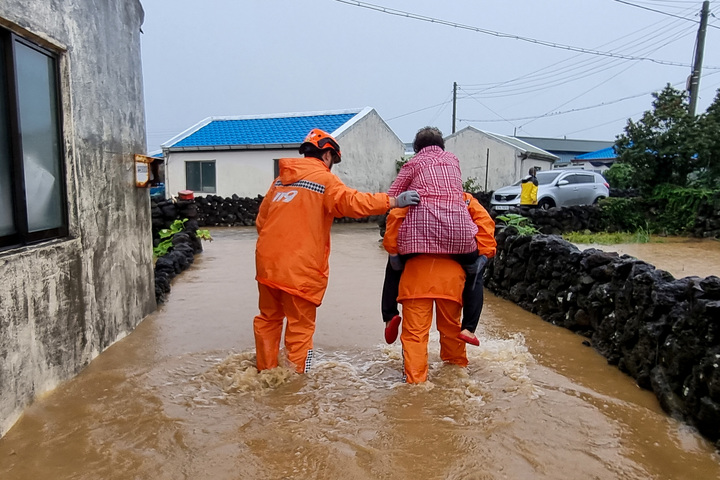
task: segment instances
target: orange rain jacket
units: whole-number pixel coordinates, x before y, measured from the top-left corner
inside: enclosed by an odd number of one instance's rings
[[[280,175],[274,181],[261,204],[256,220],[256,225],[259,236],[256,246],[256,280],[260,283],[303,298],[319,306],[326,290],[329,272],[330,232],[334,217],[359,217],[384,214],[390,207],[389,196],[384,193],[362,193],[348,187],[318,159],[307,157],[303,158],[285,158],[279,160]]]
[[[496,241],[494,236],[495,226],[495,222],[482,205],[470,193],[464,193],[464,199],[471,217],[478,227],[478,231],[475,237],[477,242],[479,254],[484,255],[489,259],[496,255]],[[400,225],[407,214],[409,206],[404,208],[396,208],[389,212],[386,223],[386,231],[383,240],[383,245],[385,249],[389,254],[394,255],[398,254],[397,242]]]

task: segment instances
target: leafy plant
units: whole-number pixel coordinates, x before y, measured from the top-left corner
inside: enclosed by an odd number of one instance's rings
[[[402,167],[403,166],[409,161],[411,157],[404,157],[396,161],[396,172],[399,173]]]
[[[470,193],[476,193],[482,191],[478,177],[468,177],[463,184],[463,191]]]
[[[625,189],[637,187],[634,168],[628,163],[615,162],[608,170],[603,173],[603,175],[607,180],[611,187],[619,189]]]
[[[614,231],[635,232],[641,228],[647,227],[648,222],[643,212],[647,211],[647,206],[642,198],[618,198],[610,197],[601,201],[601,214],[605,228]]]
[[[205,241],[212,241],[213,239],[209,231],[210,230],[205,229],[201,230],[199,228],[196,232],[197,237]]]
[[[650,200],[656,205],[659,212],[655,221],[659,229],[673,234],[684,233],[692,229],[696,219],[698,211],[701,205],[712,201],[718,191],[706,188],[686,188],[665,184],[656,186],[653,190]]]
[[[171,225],[169,229],[162,229],[157,233],[162,241],[153,250],[153,257],[158,258],[168,253],[169,250],[172,246],[172,238],[175,234],[183,231],[185,227],[185,223],[188,219],[187,218],[182,220],[175,220]]]
[[[528,218],[518,214],[510,214],[499,216],[496,218],[505,224],[498,226],[502,229],[512,227],[516,229],[519,235],[525,236],[526,235],[533,235],[538,233],[537,229]]]

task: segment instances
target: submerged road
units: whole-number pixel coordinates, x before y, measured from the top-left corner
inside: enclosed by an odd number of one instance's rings
[[[97,357],[80,375],[33,404],[0,442],[0,479],[7,480],[38,478],[67,479],[411,479],[720,479],[720,459],[711,445],[689,428],[664,415],[652,393],[643,390],[583,343],[583,338],[546,322],[510,303],[487,293],[480,334],[481,346],[468,348],[470,366],[464,370],[439,361],[437,333],[430,337],[430,382],[419,386],[402,385],[400,344],[384,345],[379,302],[385,259],[374,224],[335,225],[329,289],[318,314],[315,346],[318,354],[312,372],[301,377],[285,367],[259,374],[255,371],[252,320],[257,311],[257,291],[254,279],[254,228],[217,229],[192,267],[174,280],[169,300],[128,336]]]

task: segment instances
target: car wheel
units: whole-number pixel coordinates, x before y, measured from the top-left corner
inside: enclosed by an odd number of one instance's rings
[[[555,204],[553,200],[548,198],[544,198],[540,200],[538,204],[538,208],[545,210],[555,206]]]
[[[593,203],[595,205],[597,205],[600,201],[601,200],[607,197],[601,196],[600,196],[596,198]]]

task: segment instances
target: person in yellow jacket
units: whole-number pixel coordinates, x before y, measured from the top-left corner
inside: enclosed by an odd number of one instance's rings
[[[305,158],[284,158],[279,160],[279,175],[273,182],[262,202],[256,220],[258,235],[256,247],[256,276],[259,292],[259,314],[253,319],[258,371],[278,367],[279,348],[285,319],[285,343],[288,359],[299,373],[308,371],[312,363],[313,336],[315,328],[316,308],[321,304],[327,285],[329,271],[330,231],[334,218],[379,215],[396,206],[402,207],[419,203],[419,194],[414,191],[404,192],[396,197],[391,197],[384,193],[363,193],[345,186],[341,180],[331,172],[332,165],[341,162],[341,151],[338,143],[331,135],[319,129],[312,129],[298,150]]]
[[[536,175],[537,169],[533,166],[529,171],[529,175],[521,180],[521,194],[520,205],[537,205],[538,202],[537,198],[538,182]]]
[[[462,267],[451,255],[439,254],[420,254],[407,259],[400,281],[397,300],[402,304],[403,319],[401,336],[405,382],[421,383],[427,380],[428,366],[427,345],[433,318],[433,304],[436,311],[436,322],[440,335],[440,356],[443,361],[464,367],[468,365],[464,341],[458,338],[463,327],[460,320],[462,308],[466,274]],[[470,193],[464,193],[464,199],[473,220],[478,226],[476,240],[480,254],[490,258],[496,254],[496,242],[494,236],[494,222],[488,213]],[[397,239],[400,226],[407,213],[407,208],[393,209],[388,215],[383,245],[390,255],[397,253]],[[482,311],[482,284],[480,280],[477,294],[481,296],[479,307]],[[480,270],[477,275],[483,275]]]

